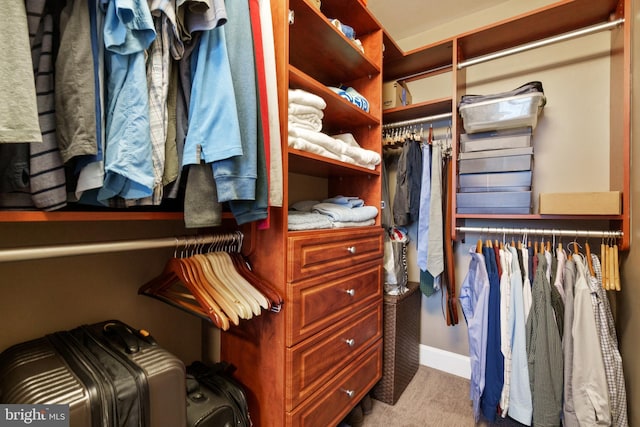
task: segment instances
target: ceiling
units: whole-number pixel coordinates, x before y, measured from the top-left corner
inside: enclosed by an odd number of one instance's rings
[[[367,0],[367,6],[395,41],[414,35],[455,20],[463,16],[509,1],[508,0],[401,0]]]

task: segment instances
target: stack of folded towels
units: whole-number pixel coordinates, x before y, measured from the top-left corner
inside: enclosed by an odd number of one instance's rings
[[[365,205],[363,200],[354,196],[343,196],[339,195],[322,201],[308,200],[295,203],[289,208],[288,223],[288,230],[303,230],[325,228],[340,228],[364,226],[370,226],[375,224],[375,219],[378,213],[378,209],[374,206]]]
[[[323,111],[327,104],[321,97],[301,89],[289,89],[288,120],[288,145],[293,148],[317,154],[321,156],[374,170],[381,160],[380,154],[374,151],[363,149],[351,134],[343,134],[331,136],[321,132],[322,127]]]

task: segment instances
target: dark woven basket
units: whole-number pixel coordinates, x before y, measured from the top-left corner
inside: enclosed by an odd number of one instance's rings
[[[372,395],[375,399],[391,405],[395,404],[415,374],[419,366],[420,315],[421,301],[421,294],[419,290],[419,284],[414,282],[408,282],[409,291],[400,296],[390,295],[384,295],[383,314],[384,318],[383,355],[383,374],[381,379],[372,390]]]

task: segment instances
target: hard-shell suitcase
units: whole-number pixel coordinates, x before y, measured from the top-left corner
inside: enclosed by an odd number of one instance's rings
[[[121,322],[113,320],[90,325],[84,325],[68,331],[55,332],[44,337],[12,346],[0,354],[0,402],[7,404],[69,404],[70,427],[186,427],[186,393],[185,366],[181,360],[158,345],[148,333],[132,328]]]

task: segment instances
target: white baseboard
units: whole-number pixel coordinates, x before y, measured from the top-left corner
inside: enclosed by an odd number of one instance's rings
[[[470,379],[470,357],[420,344],[420,364],[432,368],[436,369],[465,378]]]

